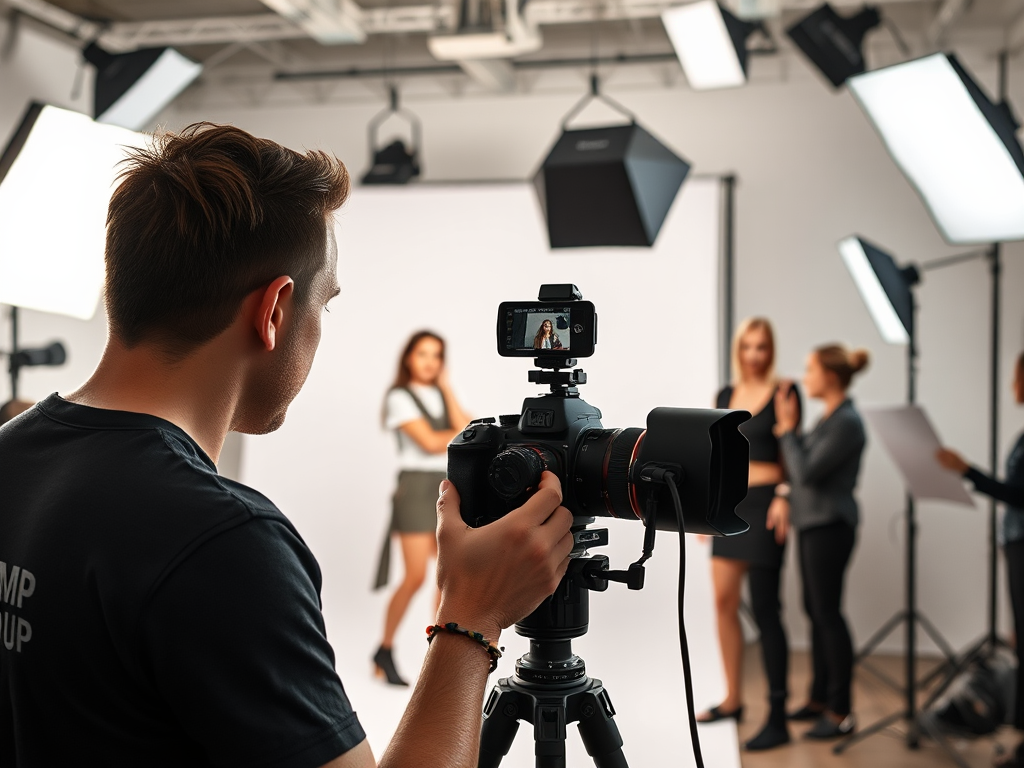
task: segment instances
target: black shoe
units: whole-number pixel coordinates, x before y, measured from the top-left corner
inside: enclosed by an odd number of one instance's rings
[[[804,734],[805,738],[817,740],[826,740],[838,738],[846,736],[852,733],[855,729],[856,725],[856,721],[853,715],[848,715],[838,724],[827,714],[823,714],[817,721],[811,729]]]
[[[768,722],[759,733],[745,744],[745,749],[749,751],[761,751],[781,746],[791,741],[787,726],[781,726]]]
[[[743,707],[741,706],[731,712],[725,712],[718,706],[714,706],[705,712],[697,716],[697,723],[711,723],[729,719],[733,719],[738,723],[742,721]]]
[[[398,673],[393,659],[391,649],[381,646],[377,651],[373,658],[373,662],[375,666],[375,672],[378,677],[386,678],[387,683],[398,686],[409,686],[408,682],[401,678]]]

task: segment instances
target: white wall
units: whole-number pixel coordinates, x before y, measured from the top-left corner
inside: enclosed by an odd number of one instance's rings
[[[905,388],[903,350],[883,346],[836,254],[834,242],[856,230],[907,260],[921,261],[954,252],[942,242],[918,199],[890,160],[848,93],[833,94],[798,61],[754,59],[754,82],[742,90],[695,93],[681,85],[666,87],[625,69],[606,80],[608,92],[638,114],[643,124],[689,158],[699,173],[737,172],[737,315],[766,314],[779,326],[781,370],[798,376],[808,348],[835,339],[872,348],[876,361],[854,392],[862,402],[889,403],[901,400]],[[532,172],[556,135],[559,120],[586,87],[582,73],[533,77],[534,95],[451,98],[410,83],[403,101],[424,120],[424,165],[427,179],[524,178]],[[922,365],[920,393],[944,437],[978,463],[987,457],[987,280],[983,265],[976,262],[929,275],[920,292]],[[173,127],[198,119],[228,121],[293,146],[327,146],[360,172],[366,165],[365,125],[384,102],[373,87],[338,86],[338,102],[310,106],[308,98],[285,86],[261,95],[257,105],[240,89],[197,88],[162,120]],[[985,621],[985,516],[930,504],[921,506],[920,607],[957,647],[982,633]],[[865,519],[849,582],[847,607],[856,635],[861,641],[902,605],[902,491],[897,476],[879,446],[871,444],[860,489]],[[67,102],[76,56],[47,42],[36,41],[0,66],[0,133],[12,126],[30,94]],[[1024,285],[1024,247],[1017,243],[1005,249],[1002,453],[1020,429],[1023,415],[1011,405],[1007,384],[1013,357],[1024,344],[1019,296]],[[796,645],[806,636],[793,564],[787,571],[787,617]],[[962,58],[992,92],[995,69],[989,57],[966,54]],[[1015,60],[1011,75],[1011,100],[1024,106],[1024,68]],[[903,644],[900,632],[885,647],[894,651]],[[25,339],[35,338],[26,321]]]

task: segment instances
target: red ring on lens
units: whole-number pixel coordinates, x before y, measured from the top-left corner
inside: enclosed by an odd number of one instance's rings
[[[633,511],[639,520],[643,521],[643,515],[640,510],[640,506],[637,494],[637,486],[630,478],[629,483],[629,495]],[[630,469],[631,471],[638,457],[647,430],[645,429],[636,440],[630,462]]]

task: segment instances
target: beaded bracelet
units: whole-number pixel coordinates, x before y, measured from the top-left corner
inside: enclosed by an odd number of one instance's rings
[[[442,632],[452,634],[464,636],[481,645],[487,652],[491,659],[490,672],[496,671],[498,659],[502,657],[503,647],[499,648],[496,644],[489,641],[480,633],[466,629],[453,622],[442,625],[434,625],[426,628],[428,645],[436,635]]]

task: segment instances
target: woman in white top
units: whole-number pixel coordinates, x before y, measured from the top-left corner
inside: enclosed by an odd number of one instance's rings
[[[385,400],[383,419],[385,428],[395,431],[399,447],[399,478],[393,499],[392,520],[382,553],[375,588],[386,586],[388,576],[391,534],[398,535],[405,567],[404,578],[391,597],[386,614],[383,639],[373,659],[377,675],[396,685],[408,685],[397,673],[392,654],[394,636],[412,598],[424,583],[428,561],[436,555],[436,517],[435,506],[440,482],[445,478],[447,465],[447,446],[453,437],[462,431],[469,420],[452,393],[445,368],[445,343],[441,337],[429,331],[420,331],[410,338],[400,358],[397,374]]]
[[[552,321],[546,318],[541,324],[535,336],[533,347],[536,349],[561,349],[562,345],[557,334],[555,333]]]

